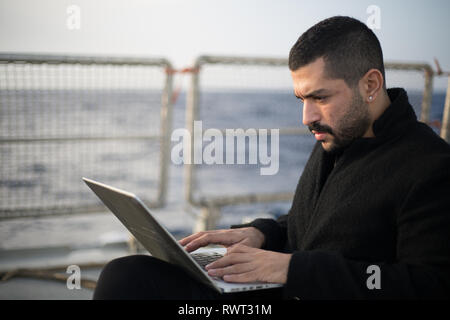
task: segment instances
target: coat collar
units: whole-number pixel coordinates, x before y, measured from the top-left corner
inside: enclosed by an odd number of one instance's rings
[[[392,88],[387,90],[391,103],[389,107],[384,112],[373,124],[373,131],[376,137],[383,138],[388,137],[397,132],[402,132],[412,123],[416,122],[417,118],[412,107],[409,102],[407,94],[405,90],[401,88]]]

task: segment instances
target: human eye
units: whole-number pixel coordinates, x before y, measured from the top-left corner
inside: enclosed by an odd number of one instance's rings
[[[313,98],[315,99],[314,100],[318,102],[324,102],[327,98],[327,96],[317,96]]]

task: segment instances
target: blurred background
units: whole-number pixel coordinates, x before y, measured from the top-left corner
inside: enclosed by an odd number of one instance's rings
[[[0,278],[0,299],[90,299],[101,267],[112,258],[145,251],[84,184],[80,178],[85,176],[137,194],[178,239],[196,230],[222,228],[258,217],[276,217],[288,212],[295,187],[315,141],[302,124],[301,106],[294,96],[287,61],[288,52],[299,36],[316,22],[334,15],[349,15],[367,23],[378,36],[382,46],[387,69],[386,80],[388,87],[405,87],[420,120],[427,123],[439,134],[445,135],[444,109],[450,66],[450,45],[448,39],[450,3],[446,0],[414,1],[234,1],[179,0],[121,1],[0,0]],[[203,121],[203,129],[280,129],[279,170],[274,176],[260,176],[261,164],[249,164],[250,139],[244,151],[248,162],[238,165],[176,165],[171,160],[171,150],[177,142],[171,141],[172,131],[181,127],[191,130],[194,119]],[[80,289],[69,290],[67,266],[74,264],[80,266],[82,282]]]

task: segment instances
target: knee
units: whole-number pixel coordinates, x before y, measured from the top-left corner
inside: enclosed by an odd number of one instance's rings
[[[152,273],[158,269],[162,268],[164,262],[153,257],[144,255],[134,255],[115,259],[106,264],[99,276],[93,298],[96,299],[120,299],[124,298],[129,294],[140,289],[147,274]]]
[[[125,271],[129,272],[134,269],[139,268],[144,262],[145,264],[148,259],[153,260],[158,260],[150,256],[140,255],[130,255],[132,256],[127,256],[114,259],[107,263],[102,270],[102,274],[106,273],[110,273],[119,274]]]
[[[114,259],[107,263],[100,274],[100,278],[123,277],[127,277],[128,280],[134,276],[139,277],[145,273],[160,270],[165,268],[166,264],[164,261],[158,259],[151,256],[145,255],[132,255]]]

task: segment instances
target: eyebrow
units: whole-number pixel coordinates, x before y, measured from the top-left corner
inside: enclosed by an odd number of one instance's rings
[[[324,88],[322,88],[317,90],[316,90],[308,94],[303,97],[298,96],[294,90],[294,95],[299,99],[305,99],[318,96],[318,95],[330,93],[328,92],[330,91]]]

